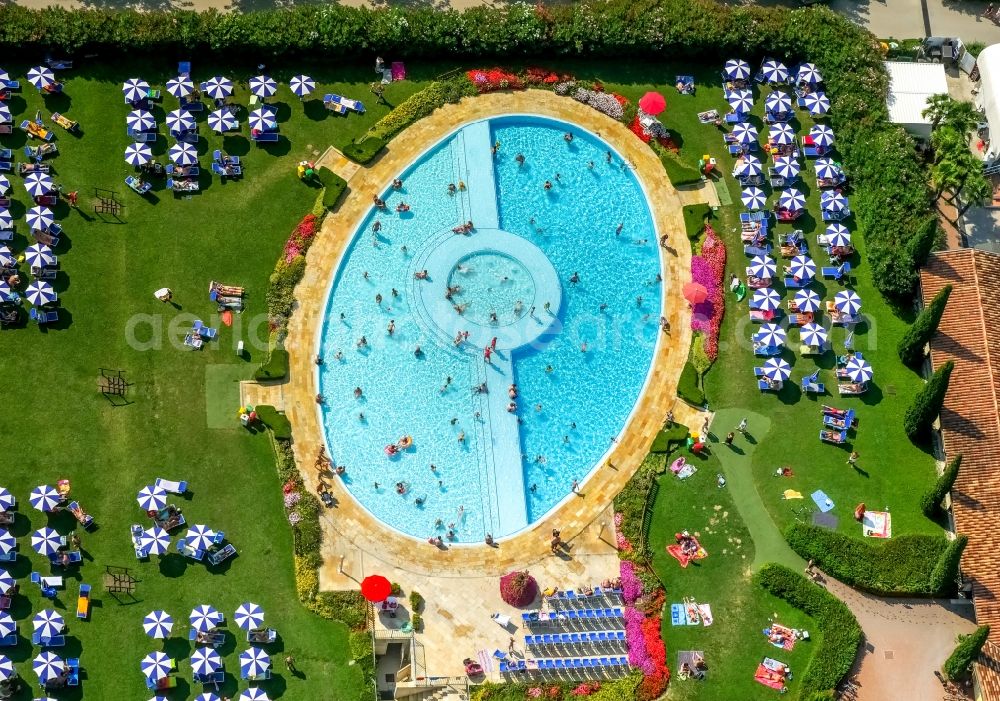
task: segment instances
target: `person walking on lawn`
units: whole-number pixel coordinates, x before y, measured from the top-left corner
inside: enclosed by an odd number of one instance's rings
[[[740,422],[737,428],[738,431],[745,436],[747,434],[748,424],[748,420],[745,416]]]

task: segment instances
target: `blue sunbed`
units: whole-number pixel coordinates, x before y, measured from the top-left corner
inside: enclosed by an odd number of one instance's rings
[[[258,143],[275,143],[279,141],[279,134],[275,130],[270,132],[264,132],[251,136],[252,140]]]
[[[851,264],[848,262],[836,267],[832,266],[821,268],[821,273],[824,278],[830,278],[838,280],[838,281],[844,278],[851,270]]]
[[[812,278],[798,280],[793,277],[784,277],[784,284],[787,289],[797,289],[806,288],[812,282]]]

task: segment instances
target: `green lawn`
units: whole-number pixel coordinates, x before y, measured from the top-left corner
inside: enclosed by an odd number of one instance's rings
[[[203,178],[203,193],[181,200],[160,188],[146,201],[124,187],[126,137],[121,82],[136,74],[161,87],[175,68],[170,62],[128,61],[115,65],[97,64],[66,72],[66,96],[51,98],[46,108],[30,84],[9,102],[17,120],[33,117],[37,109],[62,111],[82,124],[80,139],[56,129],[60,155],[52,161],[58,183],[80,192],[80,210],[56,209],[66,234],[58,249],[60,272],[55,286],[60,295],[63,321],[44,332],[33,325],[0,333],[0,355],[3,359],[6,446],[0,461],[0,483],[13,491],[21,504],[16,528],[22,556],[12,571],[23,583],[13,611],[23,635],[30,635],[30,618],[44,603],[26,579],[32,570],[49,571],[48,564],[30,550],[28,534],[48,519],[27,504],[33,486],[70,478],[74,496],[96,518],[97,529],[82,536],[86,562],[54,603],[69,619],[67,656],[80,656],[85,673],[81,688],[61,698],[148,698],[139,669],[140,658],[163,645],[144,636],[140,623],[147,611],[163,607],[177,620],[167,651],[182,660],[189,655],[187,615],[194,605],[212,603],[229,617],[242,600],[259,602],[282,638],[273,651],[276,677],[264,687],[272,697],[357,699],[362,673],[351,665],[346,627],[309,614],[296,600],[290,535],[268,438],[239,429],[234,380],[250,377],[268,337],[263,291],[289,230],[312,208],[318,192],[297,181],[294,163],[323,151],[329,144],[344,145],[387,111],[368,94],[369,70],[296,65],[321,81],[317,94],[333,91],[363,99],[370,107],[365,116],[327,117],[315,99],[302,104],[284,88],[276,98],[284,141],[269,151],[252,147],[244,136],[220,139],[201,124],[202,167],[206,170],[213,149],[221,146],[244,158],[246,177],[235,183]],[[205,523],[226,533],[240,555],[215,571],[173,555],[137,564],[128,535],[130,523],[148,523],[135,501],[135,492],[158,476],[190,481],[191,498],[177,500],[190,523]],[[213,279],[247,287],[248,309],[207,348],[197,353],[178,346],[194,318],[220,328],[206,289]],[[120,604],[102,590],[101,577],[106,565],[129,566],[139,579],[135,601]],[[131,383],[128,406],[113,406],[96,391],[99,368],[123,369]],[[239,677],[238,654],[247,644],[231,635],[222,649],[228,677],[220,692],[230,696],[247,685]],[[104,221],[93,213],[94,188],[114,189],[125,204],[122,222]],[[19,235],[11,247],[18,252],[27,245],[22,215],[30,204],[18,177],[11,177]],[[95,606],[90,621],[78,622],[74,614],[78,580],[94,584]],[[24,640],[9,652],[21,677],[34,684],[30,661],[39,651]],[[420,68],[410,71],[418,80],[391,85],[385,96],[394,104],[424,84]],[[235,98],[246,104],[245,71],[195,64],[196,75],[204,79],[221,70],[244,82]],[[193,698],[201,689],[190,688],[190,666],[181,661],[181,687],[171,699]],[[155,301],[151,292],[165,284],[173,289],[176,308]],[[292,678],[280,660],[293,653],[303,674]],[[73,520],[63,513],[48,520],[64,534],[72,528]],[[25,141],[17,129],[2,145],[19,150]],[[160,120],[177,103],[167,95],[155,112]],[[240,339],[246,342],[249,360],[237,360],[233,350]],[[285,81],[294,71],[276,65],[274,76]],[[28,65],[5,65],[12,75],[23,76]],[[161,158],[169,143],[162,137],[155,151]],[[424,75],[433,76],[445,68],[427,66]]]
[[[772,699],[777,692],[754,681],[754,670],[766,655],[790,665],[794,675],[788,689],[797,693],[800,678],[820,642],[820,633],[812,620],[786,603],[754,586],[750,579],[755,553],[754,541],[735,504],[729,487],[721,489],[716,487],[716,474],[722,471],[717,457],[712,456],[702,460],[694,459],[699,472],[685,480],[678,480],[668,471],[660,480],[649,537],[654,569],[666,588],[668,607],[664,614],[663,633],[667,646],[667,660],[674,673],[669,694],[670,699]],[[669,614],[669,604],[681,602],[685,596],[712,606],[714,622],[711,626],[672,626]],[[696,535],[709,556],[683,569],[665,550],[666,545],[674,542],[674,533],[686,530]],[[775,617],[782,625],[809,630],[812,640],[798,643],[791,653],[771,646],[762,632]],[[677,653],[683,650],[704,651],[709,670],[706,681],[682,680],[676,677]]]

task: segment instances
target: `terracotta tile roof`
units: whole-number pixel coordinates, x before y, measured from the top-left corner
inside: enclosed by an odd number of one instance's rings
[[[990,643],[985,649],[977,669],[985,698],[1000,700],[1000,531],[996,528],[1000,520],[1000,413],[997,406],[1000,393],[1000,255],[975,249],[956,249],[933,254],[921,275],[922,293],[925,304],[947,283],[953,287],[946,310],[931,345],[931,360],[935,369],[950,360],[955,364],[941,416],[942,439],[948,458],[962,453],[963,462],[952,496],[956,531],[970,538],[962,560],[962,571],[972,582],[977,622],[991,625]]]

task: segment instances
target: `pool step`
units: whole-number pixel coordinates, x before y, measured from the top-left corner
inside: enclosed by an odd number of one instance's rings
[[[497,203],[495,179],[492,152],[492,136],[489,120],[484,120],[467,125],[462,131],[461,147],[464,152],[464,160],[467,176],[464,180],[468,188],[469,218],[477,228],[499,228],[499,215]]]

